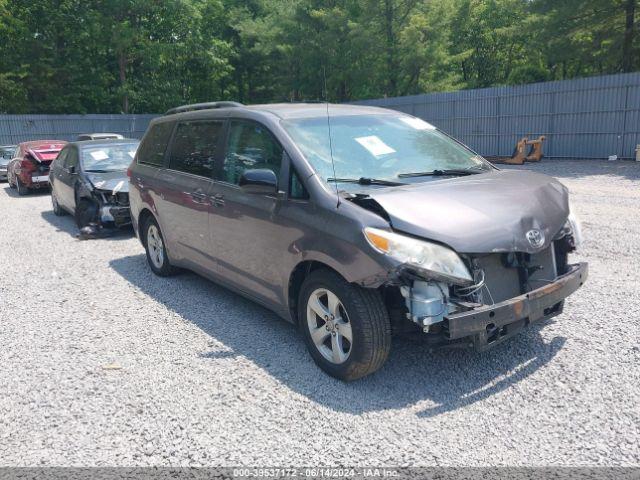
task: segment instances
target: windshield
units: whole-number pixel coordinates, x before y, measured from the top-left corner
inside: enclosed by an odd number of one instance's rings
[[[331,142],[335,172],[333,171],[327,117],[284,120],[282,125],[320,176],[325,180],[332,178],[349,179],[365,178],[396,181],[405,174],[453,170],[487,170],[491,168],[485,160],[425,122],[417,118],[403,115],[379,114],[371,115],[338,116],[330,118]]]
[[[92,147],[84,147],[82,150],[81,160],[83,169],[89,172],[105,172],[126,170],[129,166],[135,155],[139,142],[134,143],[105,145]]]

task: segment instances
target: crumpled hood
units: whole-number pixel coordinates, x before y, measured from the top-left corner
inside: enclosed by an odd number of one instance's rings
[[[87,172],[86,176],[96,189],[111,191],[114,193],[122,192],[127,193],[129,192],[129,181],[125,171],[118,171],[114,172],[96,173]]]
[[[568,191],[560,182],[548,176],[531,172],[506,170],[366,192],[388,212],[393,228],[417,236],[443,243],[462,253],[481,253],[515,251],[533,253],[548,247],[555,236],[565,224],[569,214]],[[535,249],[525,235],[534,228],[544,233],[544,244]]]

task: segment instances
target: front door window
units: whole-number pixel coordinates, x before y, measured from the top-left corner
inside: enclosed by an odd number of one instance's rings
[[[247,169],[270,169],[279,177],[283,153],[283,149],[267,129],[255,122],[237,121],[232,121],[230,131],[224,167],[223,178],[227,183],[238,184],[241,176]]]

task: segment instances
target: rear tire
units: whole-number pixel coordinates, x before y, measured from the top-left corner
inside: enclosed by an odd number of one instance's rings
[[[52,202],[53,212],[56,216],[63,216],[67,214],[67,213],[59,204],[53,188],[53,185],[51,188],[51,198]]]
[[[168,257],[163,235],[157,222],[151,215],[144,223],[142,231],[143,233],[143,243],[145,248],[148,263],[152,271],[158,276],[165,277],[175,275],[179,270],[171,264]]]
[[[388,357],[391,346],[391,330],[388,312],[378,291],[371,289],[366,289],[349,283],[336,273],[328,270],[316,270],[305,279],[301,288],[298,305],[298,320],[311,356],[317,365],[328,374],[344,381],[352,381],[370,374],[382,367]]]
[[[16,180],[16,184],[18,195],[23,196],[28,194],[30,190],[26,186],[25,187],[18,176],[14,179]]]

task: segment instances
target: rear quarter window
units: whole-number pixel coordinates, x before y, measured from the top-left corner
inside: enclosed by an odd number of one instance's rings
[[[169,164],[169,168],[179,171],[209,178],[213,174],[220,135],[224,123],[220,121],[198,121],[192,122],[179,123],[172,144]]]
[[[142,164],[151,165],[160,167],[163,166],[165,154],[173,129],[174,122],[164,122],[152,125],[149,131],[145,136],[138,150],[137,161]]]

